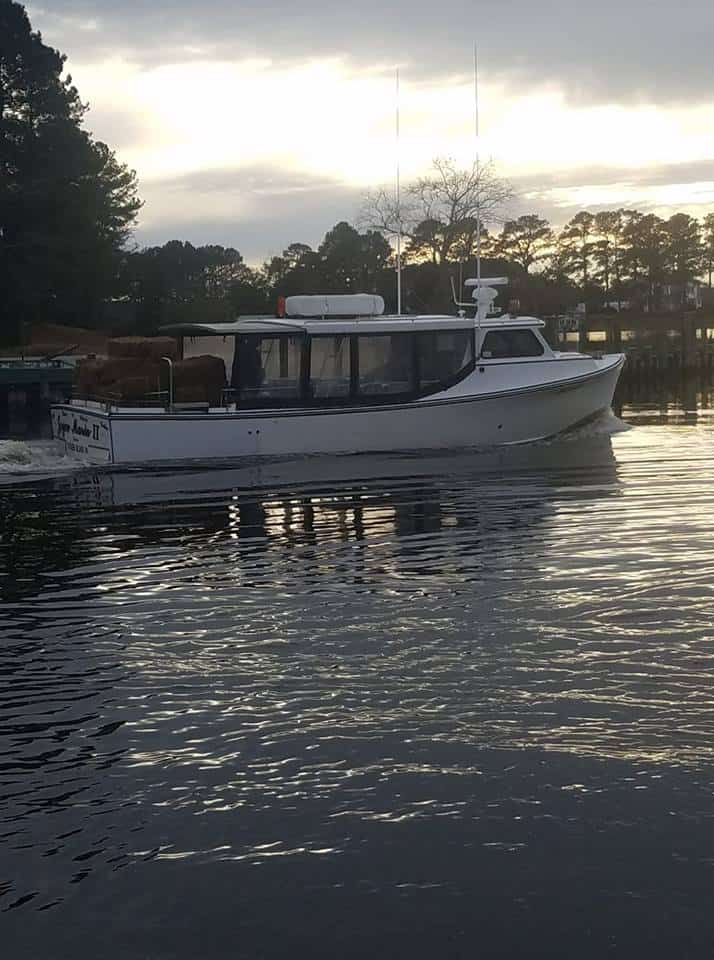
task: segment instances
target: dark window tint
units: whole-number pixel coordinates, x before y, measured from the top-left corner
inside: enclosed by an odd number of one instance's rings
[[[301,363],[303,339],[298,336],[265,337],[260,335],[237,336],[236,355],[233,368],[233,387],[238,390],[239,402],[249,406],[293,401],[299,399],[301,392]]]
[[[421,390],[436,389],[442,384],[454,381],[473,361],[473,333],[469,330],[457,331],[431,331],[419,333],[417,337],[418,367]]]
[[[358,335],[358,387],[360,395],[371,397],[410,393],[415,389],[413,360],[412,337],[408,333],[394,335]]]
[[[497,359],[523,357],[534,357],[543,355],[544,351],[543,346],[531,330],[522,329],[514,330],[496,330],[488,332],[484,340],[481,355],[485,358]]]
[[[348,397],[350,393],[351,380],[350,347],[350,337],[346,335],[324,335],[312,337],[310,352],[310,384],[312,396],[316,399],[332,399]]]

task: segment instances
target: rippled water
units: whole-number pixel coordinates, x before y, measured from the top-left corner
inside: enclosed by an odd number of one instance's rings
[[[41,444],[0,446],[0,942],[8,958],[466,957],[711,956],[714,939],[709,897],[714,875],[714,421],[706,409],[626,401],[621,411],[629,430],[612,418],[564,440],[501,452],[372,458],[327,458],[181,471],[76,471]]]

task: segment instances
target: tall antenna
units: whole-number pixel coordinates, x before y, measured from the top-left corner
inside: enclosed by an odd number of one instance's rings
[[[474,137],[476,152],[476,279],[481,281],[481,143],[478,101],[478,48],[474,40]]]
[[[478,50],[476,41],[474,41],[473,55],[474,61],[474,123],[475,145],[476,199],[476,276],[478,283],[476,290],[480,290],[481,272],[481,186],[480,177],[481,173],[480,162],[480,129],[479,106],[478,59]],[[481,311],[480,303],[477,312],[479,330],[481,323]]]
[[[396,71],[396,115],[395,119],[396,129],[396,202],[397,224],[397,246],[396,263],[397,285],[397,315],[401,315],[402,309],[401,268],[401,249],[402,229],[400,191],[400,82],[399,69],[397,66]]]

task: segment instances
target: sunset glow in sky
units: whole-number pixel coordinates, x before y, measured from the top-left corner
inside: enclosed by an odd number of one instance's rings
[[[175,238],[235,244],[250,261],[260,260],[296,239],[314,244],[337,219],[354,219],[366,189],[393,181],[395,165],[395,65],[401,73],[401,167],[404,180],[427,170],[433,156],[448,155],[470,165],[475,151],[470,31],[449,33],[438,59],[428,59],[430,14],[414,17],[389,44],[351,26],[348,13],[326,17],[324,5],[309,2],[290,32],[284,24],[289,8],[280,0],[267,3],[260,15],[214,0],[202,4],[200,26],[185,0],[157,0],[150,12],[133,0],[109,6],[100,0],[55,0],[27,7],[34,25],[48,42],[68,54],[68,66],[83,99],[91,105],[86,125],[138,173],[144,202],[136,241],[147,244]],[[667,70],[657,58],[657,39],[667,45],[666,25],[657,37],[644,29],[603,53],[584,20],[581,35],[569,33],[557,46],[546,29],[562,22],[570,8],[558,0],[545,6],[533,29],[516,34],[489,1],[489,29],[481,38],[481,149],[513,183],[519,195],[512,214],[535,211],[560,224],[582,208],[633,206],[666,214],[676,209],[699,215],[714,210],[714,78],[698,64],[709,57],[694,32],[677,47],[678,71]],[[701,16],[714,20],[705,3],[689,3]],[[458,0],[446,0],[454,15],[469,8]],[[527,12],[526,0],[517,0],[508,10]],[[501,44],[498,19],[511,37]],[[617,5],[613,4],[609,28],[614,29]],[[634,0],[643,11],[654,5]]]

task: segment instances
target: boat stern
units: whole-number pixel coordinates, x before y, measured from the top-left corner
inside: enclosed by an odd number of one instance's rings
[[[72,404],[58,404],[51,407],[52,438],[62,445],[65,455],[92,464],[105,464],[113,462],[111,424],[109,416],[102,410],[76,406]]]

